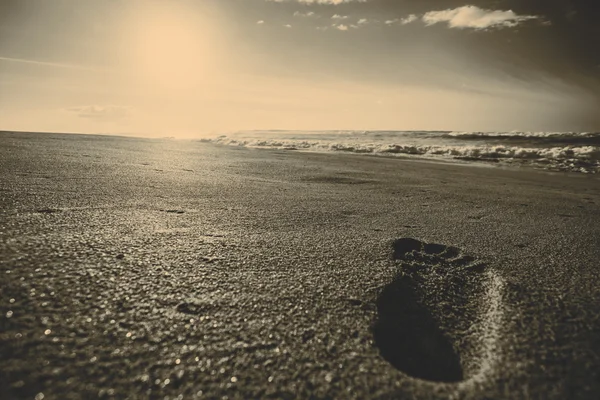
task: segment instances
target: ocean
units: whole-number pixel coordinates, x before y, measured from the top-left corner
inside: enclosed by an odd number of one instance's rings
[[[259,130],[232,132],[216,137],[200,140],[218,144],[257,148],[274,148],[286,150],[329,152],[342,152],[388,156],[409,156],[463,162],[491,163],[506,166],[529,166],[548,170],[594,174],[600,172],[600,132],[466,132],[444,131],[309,131]]]

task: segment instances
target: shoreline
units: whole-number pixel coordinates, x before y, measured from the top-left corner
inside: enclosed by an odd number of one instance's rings
[[[579,175],[595,175],[599,172],[592,168],[598,167],[593,165],[578,166],[563,164],[550,165],[551,161],[543,158],[513,158],[504,156],[500,157],[482,157],[466,155],[433,154],[415,154],[400,152],[393,152],[355,151],[348,149],[326,150],[298,147],[273,146],[267,145],[253,145],[234,143],[219,143],[221,137],[203,138],[198,137],[194,138],[156,137],[135,136],[104,134],[35,132],[0,131],[0,136],[18,136],[29,135],[35,137],[42,135],[50,135],[57,136],[66,135],[108,139],[112,138],[133,139],[156,141],[204,143],[218,146],[241,147],[252,149],[282,151],[293,151],[310,153],[343,154],[404,159],[409,160],[418,160],[459,165],[471,165],[481,167],[521,170],[522,169]],[[475,136],[478,141],[483,140],[481,136]],[[574,162],[582,162],[582,160],[570,160]],[[566,161],[557,159],[556,161]]]

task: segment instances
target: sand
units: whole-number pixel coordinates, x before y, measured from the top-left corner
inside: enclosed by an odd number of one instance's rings
[[[222,147],[199,142],[74,135],[0,133],[0,399],[152,398],[493,398],[596,399],[600,394],[600,182],[598,177],[368,156]]]

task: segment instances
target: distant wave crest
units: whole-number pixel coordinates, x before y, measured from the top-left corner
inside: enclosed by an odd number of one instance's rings
[[[506,132],[472,132],[466,131],[464,132],[450,132],[446,134],[451,137],[483,137],[487,138],[500,137],[531,137],[535,138],[546,137],[561,137],[576,138],[583,137],[600,136],[600,132],[520,132],[516,131]]]
[[[594,140],[600,141],[600,133],[507,132],[484,133],[480,132],[413,132],[377,132],[362,131],[352,134],[345,130],[343,134],[285,133],[259,135],[255,132],[249,135],[239,134],[202,140],[222,145],[260,148],[275,148],[279,149],[327,152],[340,152],[381,155],[404,155],[437,158],[438,157],[454,160],[488,162],[509,164],[513,163],[528,164],[552,170],[588,173],[600,173],[600,143],[596,144]],[[583,137],[589,141],[581,143]]]

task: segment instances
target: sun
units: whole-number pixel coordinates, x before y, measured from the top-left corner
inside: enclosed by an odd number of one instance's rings
[[[218,49],[215,45],[215,35],[209,19],[203,17],[201,10],[184,8],[183,3],[173,2],[148,2],[135,16],[133,22],[128,28],[126,54],[128,68],[140,84],[150,88],[173,91],[193,89],[210,79],[210,75],[216,71]]]

